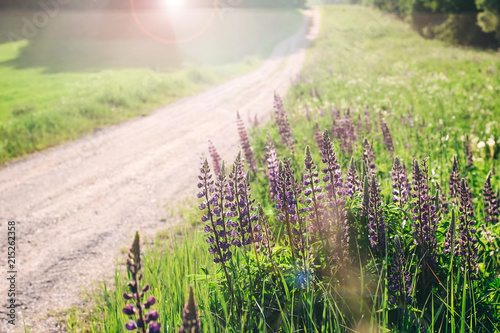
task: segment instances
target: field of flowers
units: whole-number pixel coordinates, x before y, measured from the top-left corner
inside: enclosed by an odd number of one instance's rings
[[[322,33],[311,48],[303,74],[291,80],[292,88],[284,99],[276,95],[272,122],[264,125],[255,124],[249,135],[239,115],[234,129],[240,132],[242,152],[232,161],[221,161],[213,144],[192,186],[198,189],[197,210],[184,214],[186,225],[182,236],[174,235],[141,254],[138,235],[127,257],[127,273],[117,270],[113,292],[105,287],[91,296],[96,305],[86,313],[69,317],[68,329],[76,331],[109,332],[132,330],[143,332],[494,332],[500,330],[500,243],[498,174],[500,94],[500,63],[498,54],[453,47],[436,41],[425,41],[403,23],[365,7],[323,6]]]

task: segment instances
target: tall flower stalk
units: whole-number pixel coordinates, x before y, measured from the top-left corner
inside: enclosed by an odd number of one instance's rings
[[[201,219],[206,224],[205,231],[209,235],[206,241],[210,244],[209,251],[214,257],[214,263],[219,263],[223,268],[230,293],[234,301],[234,295],[230,278],[225,263],[230,260],[232,256],[232,252],[230,251],[229,234],[226,223],[226,219],[228,212],[225,211],[226,206],[224,201],[228,188],[226,173],[223,163],[220,172],[217,178],[217,182],[214,181],[206,158],[200,170],[198,187],[200,191],[197,198],[203,198],[206,200],[199,205],[199,209],[206,212]]]
[[[158,333],[162,324],[155,322],[159,317],[158,312],[150,307],[156,303],[155,297],[151,296],[143,303],[144,294],[150,290],[149,284],[147,284],[141,288],[140,283],[143,276],[141,272],[140,242],[139,233],[136,232],[133,243],[127,255],[127,268],[132,278],[132,281],[128,283],[130,293],[125,292],[123,295],[124,299],[133,301],[135,304],[131,303],[126,305],[122,310],[124,314],[132,317],[137,316],[135,321],[131,319],[125,326],[127,330],[132,331],[137,329],[143,333]]]
[[[460,183],[461,179],[458,162],[458,157],[454,155],[452,162],[452,169],[450,173],[449,186],[450,192],[450,196],[451,200],[458,199],[460,192]]]
[[[467,276],[468,280],[474,280],[478,278],[478,265],[477,261],[478,257],[477,252],[478,251],[476,243],[477,243],[475,224],[472,199],[468,185],[465,178],[462,178],[460,195],[459,218],[460,223],[459,225],[460,235],[456,251],[456,255],[460,257],[462,262],[461,270],[468,275]]]
[[[271,136],[268,134],[267,138],[266,147],[267,177],[268,175],[269,188],[270,196],[271,200],[275,200],[277,195],[277,188],[279,173],[279,161],[277,155],[276,149],[273,143]]]
[[[288,117],[284,109],[283,103],[281,97],[275,93],[274,97],[275,119],[281,139],[282,143],[285,144],[292,154],[293,156],[294,150],[294,142],[292,134],[291,127],[289,122]]]
[[[389,288],[392,294],[392,299],[390,300],[394,303],[398,303],[403,307],[412,301],[412,285],[410,276],[406,266],[406,260],[400,238],[397,234],[394,239],[394,251],[392,259],[392,264],[390,270],[391,273],[388,278],[390,283]]]
[[[189,297],[183,309],[182,318],[182,325],[180,329],[179,328],[179,333],[201,333],[200,320],[199,322],[197,307],[194,296],[194,291],[192,285],[189,288]]]
[[[375,156],[372,145],[368,142],[367,138],[364,138],[363,145],[362,144],[363,152],[363,161],[368,171],[369,169],[369,174],[372,175],[376,174],[376,167],[374,162]]]
[[[213,166],[214,174],[217,175],[220,173],[221,166],[221,162],[222,160],[215,147],[212,142],[213,141],[208,140],[209,146],[209,153],[211,157]]]
[[[356,167],[353,156],[351,159],[346,176],[345,186],[346,190],[346,196],[347,196],[352,199],[355,193],[361,190],[360,186],[361,186],[356,168]]]
[[[240,137],[240,141],[241,147],[245,155],[246,162],[248,163],[248,166],[251,171],[256,171],[257,167],[254,154],[253,149],[251,146],[246,129],[243,122],[238,112],[237,115],[237,122],[238,132]]]
[[[486,179],[483,189],[483,200],[485,219],[485,224],[494,224],[498,223],[499,219],[498,203],[497,198],[491,184],[491,177],[492,173],[489,172]]]
[[[425,157],[420,166],[417,160],[413,160],[413,186],[411,195],[413,199],[412,201],[413,225],[413,233],[416,245],[420,247],[421,254],[425,268],[431,267],[436,264],[437,260],[436,255],[436,250],[437,244],[436,233],[438,221],[437,212],[437,208],[429,194],[429,185],[427,160]]]
[[[380,196],[380,188],[376,176],[372,174],[369,190],[368,220],[369,238],[371,247],[381,253],[385,248],[386,233],[385,218],[383,214],[382,205],[382,200]]]
[[[404,165],[401,164],[399,158],[395,158],[394,161],[391,173],[393,192],[392,190],[393,199],[392,197],[393,203],[397,204],[399,207],[403,207],[407,203],[409,194],[409,188],[408,177],[405,170]]]
[[[395,150],[391,133],[386,122],[385,118],[381,118],[380,122],[382,134],[383,134],[383,142],[387,149],[392,154]]]

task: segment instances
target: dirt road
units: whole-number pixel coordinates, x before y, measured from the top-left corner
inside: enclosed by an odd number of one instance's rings
[[[305,48],[318,33],[319,13],[314,10],[308,11],[300,32],[277,46],[271,55],[258,70],[196,95],[178,101],[153,112],[149,116],[135,119],[15,162],[0,170],[0,242],[3,254],[0,279],[6,279],[7,220],[16,220],[17,315],[16,328],[6,324],[5,303],[7,296],[7,283],[0,283],[2,301],[0,332],[21,332],[23,318],[34,332],[56,332],[63,330],[49,314],[81,302],[79,295],[83,287],[89,287],[91,282],[104,279],[114,272],[114,260],[120,253],[120,248],[127,246],[136,230],[151,235],[168,224],[160,220],[166,215],[165,204],[174,202],[194,193],[201,152],[207,152],[207,140],[212,140],[224,159],[231,160],[237,152],[238,138],[235,122],[237,109],[245,121],[248,114],[257,115],[260,121],[267,120],[272,107],[274,91],[283,94],[289,86],[289,79],[299,72],[305,57]]]

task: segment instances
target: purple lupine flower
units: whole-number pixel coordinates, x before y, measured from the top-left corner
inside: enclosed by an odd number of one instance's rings
[[[365,129],[365,133],[370,134],[371,132],[371,121],[369,108],[367,105],[364,111],[364,115]]]
[[[151,331],[151,326],[157,324],[154,322],[158,319],[157,315],[155,319],[150,318],[145,310],[155,303],[155,298],[151,295],[146,302],[142,304],[143,295],[151,289],[148,283],[141,289],[140,282],[143,276],[141,272],[140,242],[139,233],[136,232],[133,243],[127,255],[127,268],[132,278],[128,285],[130,293],[124,293],[124,298],[127,300],[133,300],[136,304],[127,304],[122,310],[124,314],[132,317],[126,325],[125,323],[125,328],[130,331],[134,330],[138,328],[144,333]],[[133,320],[135,315],[137,315],[137,319]]]
[[[323,223],[323,200],[324,196],[322,192],[322,188],[320,184],[319,174],[317,168],[311,155],[309,146],[307,145],[304,162],[306,172],[303,179],[305,189],[304,194],[306,198],[306,205],[308,206],[310,214],[309,219],[311,222],[311,230],[322,238],[324,238],[325,234]]]
[[[261,236],[261,240],[258,244],[259,248],[259,252],[263,253],[265,255],[272,261],[272,257],[274,246],[275,248],[274,239],[271,229],[269,225],[268,220],[260,203],[258,203],[259,224],[262,228]]]
[[[452,215],[449,227],[445,236],[445,239],[443,245],[443,254],[454,253],[456,245],[456,219],[455,210],[452,210]]]
[[[356,132],[357,136],[362,137],[364,133],[363,132],[363,123],[361,118],[361,114],[358,114],[358,118],[356,124]]]
[[[453,199],[458,199],[460,191],[460,182],[461,178],[458,163],[458,158],[456,155],[453,159],[452,168],[450,175],[449,185],[450,193],[450,197],[453,201]]]
[[[323,143],[323,138],[322,133],[317,122],[316,121],[315,128],[315,137],[318,147],[318,148],[321,152],[322,149]]]
[[[409,127],[413,127],[415,126],[414,123],[413,115],[411,114],[409,110],[408,109],[407,118],[407,122]]]
[[[392,185],[393,189],[392,194],[393,195],[392,199],[395,204],[399,205],[399,207],[403,207],[407,203],[409,194],[409,188],[408,177],[406,171],[404,167],[400,162],[399,158],[395,158],[392,169],[391,173],[392,181],[393,181]]]
[[[401,243],[400,237],[396,236],[394,240],[394,252],[392,258],[392,262],[390,270],[389,281],[390,282],[389,289],[391,293],[391,302],[404,307],[412,301],[412,285],[410,275],[406,267],[406,261]]]
[[[280,134],[282,143],[285,144],[292,154],[293,156],[294,150],[294,142],[291,129],[290,124],[288,120],[288,117],[284,109],[282,100],[280,96],[275,93],[274,98],[274,103],[276,120],[276,124],[278,128],[279,134]]]
[[[413,185],[411,195],[412,199],[413,227],[413,233],[416,245],[419,246],[425,269],[430,268],[437,263],[436,252],[437,244],[436,233],[438,221],[437,208],[432,198],[429,194],[429,182],[427,162],[427,158],[424,158],[420,167],[417,160],[413,160]]]
[[[464,145],[465,152],[467,164],[467,168],[472,168],[474,165],[474,160],[472,148],[470,142],[469,137],[470,136],[466,135],[466,139]]]
[[[189,297],[183,309],[182,318],[182,325],[180,329],[179,328],[179,333],[201,333],[200,320],[199,322],[198,315],[197,306],[194,297],[194,291],[192,285],[189,288]]]
[[[324,189],[326,190],[325,205],[325,217],[330,223],[327,233],[335,247],[332,259],[336,261],[340,265],[346,263],[348,259],[349,237],[349,233],[345,208],[345,189],[342,183],[342,176],[334,148],[327,131],[323,133],[322,161],[326,166],[321,170],[323,174]]]
[[[487,176],[484,186],[483,191],[483,200],[485,219],[485,224],[494,224],[498,223],[499,219],[498,201],[495,193],[493,190],[491,183],[491,178],[492,172],[490,171]]]
[[[220,165],[222,160],[215,147],[211,141],[210,140],[208,141],[209,145],[209,153],[212,159],[213,170],[214,170],[215,175],[218,175],[220,172]]]
[[[376,176],[372,174],[371,179],[371,183],[369,189],[368,223],[368,227],[369,237],[371,247],[381,253],[385,248],[386,233],[385,220],[385,216],[383,215],[382,204],[382,200],[380,194],[380,188]]]
[[[252,171],[256,171],[257,167],[254,154],[253,149],[251,146],[249,138],[243,122],[238,112],[237,114],[237,122],[238,132],[240,137],[240,141],[241,147],[245,155],[246,162],[247,162],[250,170]]]
[[[380,123],[381,129],[383,136],[383,142],[387,149],[390,153],[393,153],[395,149],[394,146],[392,136],[389,129],[387,124],[385,118],[381,118]]]
[[[353,156],[351,159],[349,167],[346,176],[345,189],[346,187],[346,194],[351,200],[353,196],[356,192],[360,191],[360,183]]]
[[[335,122],[341,119],[341,114],[340,109],[331,107],[330,110],[330,114],[332,121],[332,122],[336,123]]]
[[[362,208],[360,214],[362,216],[364,216],[368,218],[369,213],[370,201],[370,193],[368,176],[366,175],[364,176],[363,187],[363,195]]]
[[[270,135],[268,134],[267,138],[266,147],[266,157],[268,177],[269,184],[269,188],[270,196],[271,200],[275,200],[277,193],[277,185],[279,174],[278,175],[279,169],[279,163],[275,147],[273,143]]]
[[[212,179],[212,175],[206,158],[200,170],[198,189],[200,188],[205,200],[200,206],[200,210],[206,210],[206,214],[202,216],[202,221],[206,223],[205,231],[210,235],[206,240],[210,245],[209,252],[214,255],[214,263],[220,263],[223,268],[228,286],[232,299],[234,299],[234,295],[231,282],[225,263],[230,260],[232,256],[232,252],[230,251],[229,234],[231,227],[228,223],[226,226],[226,220],[230,212],[226,211],[227,208],[226,201],[231,202],[226,198],[228,190],[228,185],[224,163],[222,163],[221,169],[216,182]]]
[[[308,105],[307,104],[305,105],[306,117],[307,121],[309,122],[311,121],[310,112]]]
[[[372,175],[376,174],[376,167],[374,161],[375,157],[372,146],[368,141],[366,137],[363,142],[363,161],[368,171],[368,175]]]
[[[459,212],[460,213],[459,217],[460,225],[459,223],[460,236],[458,240],[458,244],[456,249],[455,254],[461,258],[462,263],[461,270],[467,273],[467,276],[470,281],[478,278],[478,265],[477,261],[478,257],[477,252],[478,251],[476,243],[477,243],[475,224],[472,199],[469,187],[467,183],[466,178],[462,178],[461,184]]]

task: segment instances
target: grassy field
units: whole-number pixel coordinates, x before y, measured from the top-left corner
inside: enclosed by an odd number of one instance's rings
[[[305,149],[308,145],[320,172],[318,183],[327,194],[337,185],[326,186],[332,177],[321,180],[326,162],[321,160],[315,137],[316,122],[320,131],[333,129],[335,151],[343,178],[353,157],[358,175],[367,175],[371,184],[360,184],[349,197],[339,194],[346,202],[337,202],[328,194],[327,199],[345,208],[349,237],[339,232],[344,227],[335,223],[332,236],[338,244],[349,243],[344,256],[330,255],[315,227],[321,219],[306,213],[306,231],[299,232],[306,240],[289,235],[285,218],[278,218],[283,207],[270,199],[270,185],[261,172],[251,173],[251,194],[263,207],[276,240],[272,256],[254,252],[253,246],[231,248],[233,258],[225,264],[214,264],[206,239],[208,235],[197,226],[209,200],[199,199],[201,212],[196,209],[184,212],[185,234],[182,238],[173,234],[157,238],[155,249],[147,249],[143,255],[144,281],[151,284],[151,294],[156,297],[160,323],[166,333],[182,326],[182,308],[187,299],[188,285],[194,285],[202,332],[389,332],[497,332],[500,328],[499,224],[486,222],[485,204],[489,203],[483,188],[487,175],[498,163],[500,144],[500,59],[498,53],[459,48],[436,41],[424,40],[400,21],[367,8],[344,6],[324,6],[322,10],[322,32],[309,51],[306,66],[285,99],[295,148],[293,156],[279,138],[282,133],[274,122],[255,128],[250,135],[259,168],[265,168],[266,138],[268,132],[284,165],[279,173],[285,178],[293,169],[296,181],[303,181]],[[122,330],[129,318],[121,310],[126,303],[122,294],[131,275],[118,266],[114,283],[91,293],[89,297],[94,305],[83,313],[73,312],[67,322],[69,331],[113,332]],[[391,173],[395,156],[399,158],[413,182],[428,167],[425,183],[430,191],[410,189],[416,198],[426,197],[425,209],[416,199],[408,198],[409,203],[393,201],[394,191]],[[448,233],[462,245],[464,230],[468,230],[477,244],[477,258],[445,254],[445,238]],[[422,250],[427,242],[414,233],[424,223],[417,213],[423,210],[436,215],[434,255]],[[449,182],[454,155],[458,157],[458,170],[471,188],[470,195],[465,186],[460,200],[450,197]],[[362,141],[365,136],[373,148],[376,170],[372,176],[363,163]],[[369,209],[369,219],[384,222],[384,243],[371,243],[374,236],[367,231],[375,228],[362,211]],[[292,209],[299,218],[292,228],[301,228],[299,209],[314,208],[302,193]],[[354,125],[354,144],[344,143],[343,124]],[[463,210],[473,208],[475,215],[474,233],[464,222],[472,219]],[[390,149],[380,127],[386,123],[395,149]],[[478,263],[478,280],[470,280],[473,272],[470,260]],[[491,179],[494,192],[498,193],[499,176],[494,173]],[[306,243],[306,248],[293,248],[294,241]],[[377,187],[372,181],[380,184],[381,199],[377,200]],[[324,221],[336,221],[338,215],[328,215]],[[263,215],[259,215],[259,225],[264,226]],[[335,115],[337,107],[342,116]]]
[[[299,11],[280,11],[238,10],[234,9],[217,18],[205,32],[192,42],[176,45],[164,44],[148,38],[137,28],[129,13],[60,12],[31,39],[18,40],[10,36],[22,36],[23,18],[30,18],[32,13],[0,13],[0,71],[0,163],[56,144],[62,141],[71,140],[96,129],[116,123],[138,115],[145,115],[151,110],[249,71],[257,66],[263,58],[267,57],[276,43],[295,33],[303,20]],[[159,14],[140,14],[145,22],[171,22]],[[185,36],[190,36],[190,30],[184,32]],[[178,38],[184,37],[180,31]]]

